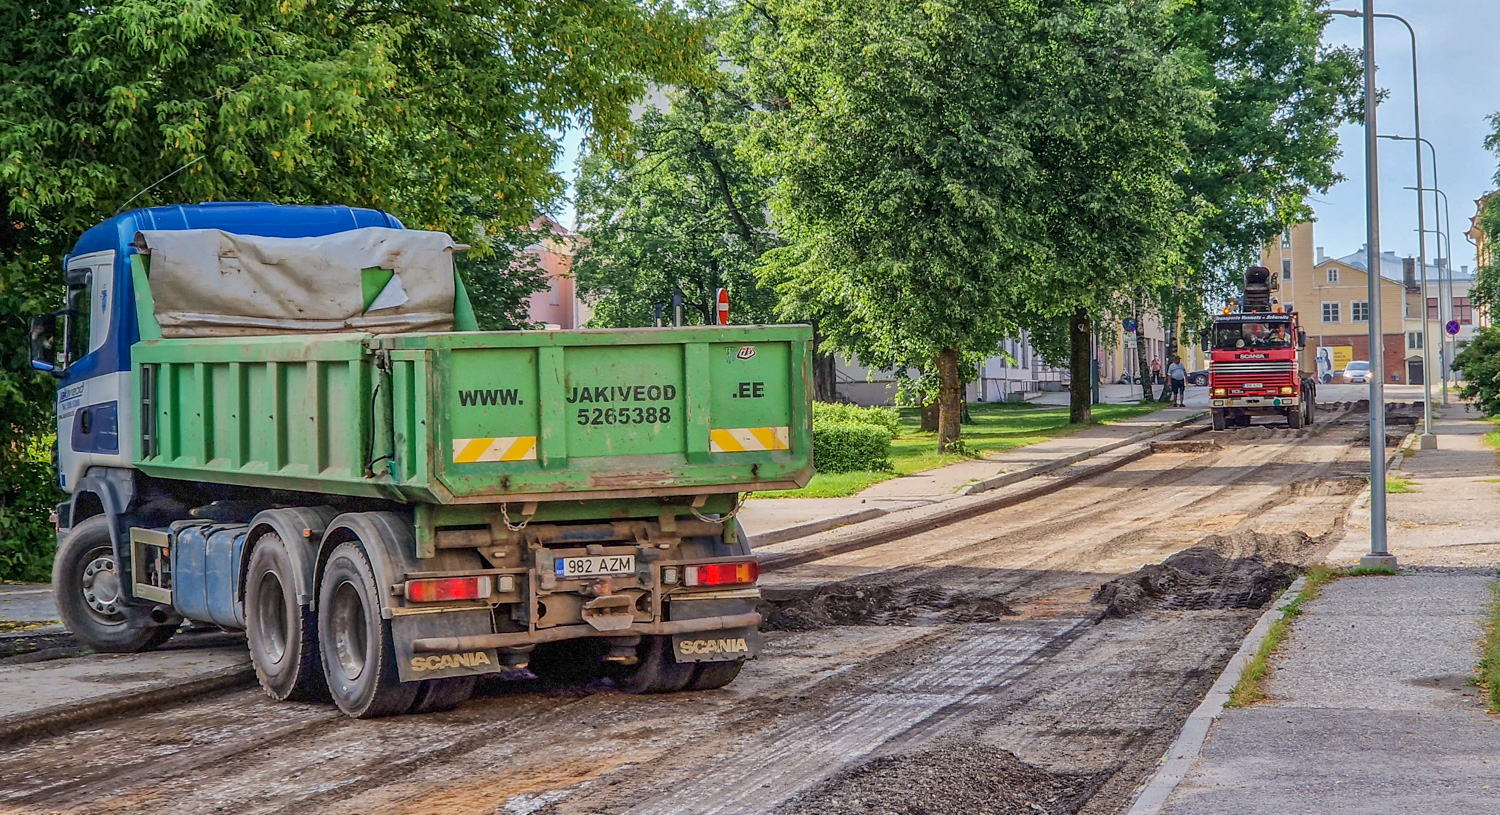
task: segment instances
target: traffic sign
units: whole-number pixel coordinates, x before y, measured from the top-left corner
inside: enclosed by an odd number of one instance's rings
[[[1123,329],[1127,332],[1135,332],[1138,328],[1137,321],[1133,318],[1125,318],[1123,321]]]
[[[716,307],[716,320],[719,325],[729,325],[729,294],[726,288],[718,288],[715,295]]]
[[[1446,323],[1445,328],[1446,333],[1451,336],[1460,333],[1461,329],[1460,323],[1456,320],[1451,320]]]

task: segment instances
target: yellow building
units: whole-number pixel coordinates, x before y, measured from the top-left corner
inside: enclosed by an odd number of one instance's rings
[[[1365,250],[1337,258],[1327,257],[1314,243],[1313,223],[1302,223],[1289,228],[1261,250],[1261,263],[1280,277],[1278,300],[1287,311],[1297,311],[1312,354],[1325,347],[1336,371],[1350,360],[1369,360],[1369,310]],[[1403,261],[1392,252],[1386,252],[1381,263],[1381,315],[1376,315],[1380,322],[1386,382],[1403,383],[1421,375],[1421,347],[1408,350],[1406,316],[1409,310],[1420,325],[1420,294],[1414,291],[1409,293],[1403,277]],[[1435,276],[1435,266],[1428,273]]]

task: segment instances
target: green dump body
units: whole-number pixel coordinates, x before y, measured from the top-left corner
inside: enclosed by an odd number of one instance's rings
[[[133,378],[142,418],[136,466],[151,476],[276,489],[372,497],[431,504],[466,504],[701,495],[803,486],[811,475],[810,330],[807,326],[727,326],[692,328],[396,334],[349,334],[144,340],[132,347]]]

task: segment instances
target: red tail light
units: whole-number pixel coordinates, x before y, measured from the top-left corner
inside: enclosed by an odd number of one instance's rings
[[[407,599],[416,602],[431,602],[480,599],[487,598],[491,590],[491,578],[487,576],[476,576],[411,580],[405,582],[405,595]]]
[[[758,579],[760,568],[758,562],[750,561],[749,562],[709,564],[683,567],[683,585],[688,586],[711,586],[755,583]]]

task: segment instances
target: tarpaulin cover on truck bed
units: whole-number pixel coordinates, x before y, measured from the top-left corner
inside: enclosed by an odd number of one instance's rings
[[[372,227],[307,238],[279,238],[234,234],[214,229],[140,231],[134,241],[143,254],[150,254],[149,276],[155,316],[165,337],[204,337],[352,331],[386,333],[453,330],[455,292],[453,253],[465,249],[445,233]],[[371,292],[372,278],[381,284]]]

